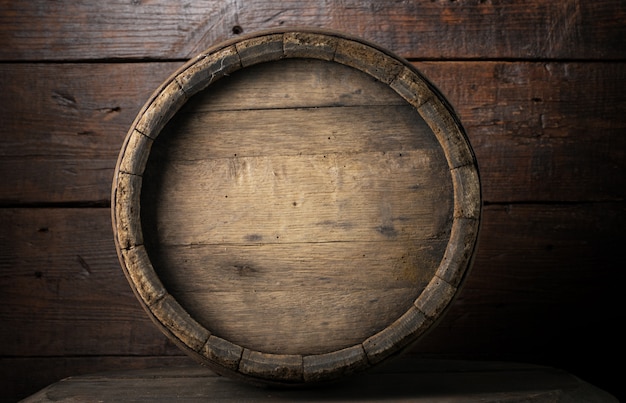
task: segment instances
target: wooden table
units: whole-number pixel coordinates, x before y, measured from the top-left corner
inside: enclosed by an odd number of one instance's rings
[[[174,367],[103,373],[66,378],[25,399],[23,403],[68,401],[129,402],[140,402],[258,401],[262,402],[283,401],[393,401],[440,402],[618,402],[616,398],[567,372],[549,367],[518,363],[401,359],[393,362],[374,371],[327,386],[303,389],[283,389],[261,388],[222,377],[201,366]]]

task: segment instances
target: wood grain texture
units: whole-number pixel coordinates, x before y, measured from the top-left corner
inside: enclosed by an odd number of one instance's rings
[[[154,89],[185,61],[219,40],[269,27],[299,25],[334,28],[370,39],[408,58],[437,85],[461,117],[478,158],[487,206],[476,266],[464,292],[440,325],[423,339],[414,353],[531,361],[567,368],[582,378],[623,396],[622,375],[610,369],[623,343],[621,300],[621,247],[624,243],[625,147],[624,2],[620,0],[580,1],[452,1],[370,2],[338,1],[328,2],[204,1],[176,4],[159,0],[97,2],[88,0],[15,2],[0,0],[0,193],[1,217],[0,336],[4,347],[0,364],[0,401],[13,402],[62,377],[128,366],[170,365],[171,359],[144,355],[181,354],[145,319],[122,276],[113,250],[108,209],[31,209],[44,206],[108,206],[116,156],[135,115]],[[77,255],[100,275],[79,276],[83,266]],[[46,229],[64,228],[62,236]],[[231,105],[242,101],[233,94]]]
[[[243,374],[255,379],[278,382],[283,384],[288,383],[301,383],[303,380],[303,359],[301,355],[297,354],[274,354],[244,349],[238,369],[239,373]]]
[[[621,64],[484,63],[467,65],[463,63],[416,63],[417,67],[437,84],[457,111],[467,132],[479,162],[484,199],[491,202],[586,201],[625,200],[626,176],[622,174],[624,168],[626,140],[622,135],[626,122],[621,112],[626,106],[626,99],[620,89],[626,81],[626,73]],[[467,66],[457,71],[456,67]]]
[[[620,313],[606,307],[619,306],[620,282],[609,281],[620,261],[619,246],[626,241],[623,234],[615,235],[615,228],[623,228],[626,211],[621,203],[588,204],[489,206],[485,208],[481,239],[473,270],[463,290],[439,325],[414,347],[413,354],[501,357],[516,360],[531,360],[575,368],[596,384],[610,386],[609,379],[596,372],[585,373],[579,362],[599,368],[614,356],[613,348],[622,338],[615,316]],[[18,365],[3,358],[2,368],[15,367],[23,370],[8,371],[2,378],[11,386],[2,390],[22,390],[22,396],[65,376],[121,367],[107,366],[110,360],[122,360],[129,365],[147,365],[147,358],[136,358],[135,364],[121,356],[181,354],[152,324],[138,305],[119,267],[110,232],[110,214],[108,209],[2,209],[2,273],[0,287],[3,310],[0,332],[4,356],[23,363]],[[87,276],[76,255],[81,256],[94,274]],[[94,355],[84,358],[60,358],[64,355]],[[92,363],[83,367],[81,359]],[[568,339],[562,339],[563,332],[568,332]],[[581,316],[586,326],[579,326]],[[596,347],[580,348],[590,343]],[[494,350],[495,345],[507,351]]]
[[[441,161],[434,155],[417,151],[397,151],[388,153],[336,154],[286,157],[226,158],[168,163],[156,159],[154,164],[161,164],[163,171],[144,179],[144,188],[148,190],[142,200],[146,213],[141,215],[148,226],[151,219],[157,220],[158,239],[168,245],[255,243],[288,243],[378,240],[418,241],[437,238],[442,233],[448,232],[451,219],[443,214],[452,212],[453,200],[444,200],[444,195],[452,199],[451,179]],[[207,209],[216,213],[202,214],[200,209]],[[184,219],[193,216],[195,211],[195,219]]]
[[[336,368],[342,368],[340,376],[345,377],[357,371],[361,371],[371,364],[362,345],[357,343],[357,345],[326,354],[311,355],[303,357],[303,377],[306,382],[314,382],[319,383],[327,380],[330,381],[337,379]]]
[[[278,3],[264,0],[229,1],[204,1],[175,5],[163,0],[147,2],[110,1],[105,4],[84,0],[61,4],[40,0],[18,3],[5,0],[0,3],[0,57],[4,61],[27,60],[179,59],[189,58],[215,43],[233,37],[235,33],[285,26],[305,26],[341,30],[376,42],[408,58],[621,59],[626,56],[622,41],[626,31],[622,22],[626,15],[626,6],[620,0],[606,0],[587,3],[572,0],[556,2],[546,0],[493,2],[489,1],[436,1],[388,2],[332,1],[323,5],[313,0],[291,0]]]
[[[480,220],[481,201],[480,184],[474,156],[460,125],[442,98],[406,62],[359,40],[331,34],[309,33],[307,45],[325,43],[335,49],[332,58],[338,72],[333,71],[326,59],[285,59],[284,40],[293,48],[293,32],[275,31],[220,46],[185,65],[158,89],[137,117],[122,148],[113,182],[113,225],[120,262],[142,301],[157,300],[145,306],[169,337],[212,367],[222,365],[201,353],[211,334],[244,348],[236,371],[249,377],[283,383],[317,381],[351,372],[368,363],[361,343],[393,323],[412,306],[436,319],[451,302],[458,287],[433,276],[446,250],[451,277],[461,278],[471,259],[454,257],[465,248],[447,246],[454,218]],[[222,82],[249,82],[262,93],[285,99],[270,110],[256,98],[220,112],[217,126],[210,105],[182,105],[202,89],[212,97],[199,97],[218,104],[237,87],[216,93],[211,86],[220,77]],[[329,69],[333,81],[344,80],[354,97],[349,104],[320,91],[316,99],[303,83],[316,87]],[[254,69],[245,69],[263,62],[278,77],[291,74],[310,107],[302,108],[275,77],[263,83]],[[371,107],[368,96],[359,100],[363,86],[392,99],[395,85],[401,89],[392,103],[393,113],[385,106]],[[128,252],[144,246],[151,264],[142,259],[127,260]],[[152,288],[162,296],[161,282],[169,294],[159,298],[142,295]],[[340,223],[341,231],[327,231],[332,223]],[[476,241],[477,231],[472,230],[467,239]],[[303,360],[308,357],[307,373],[304,377]],[[236,269],[238,277],[221,274]],[[473,227],[455,225],[456,232]]]
[[[174,356],[135,356],[131,355],[117,356],[96,355],[79,357],[66,356],[50,357],[0,357],[0,387],[3,391],[0,401],[9,402],[21,401],[39,390],[49,385],[67,378],[105,372],[143,370],[148,374],[148,368],[169,368],[176,370],[182,367],[188,367],[195,364],[190,358],[184,355]],[[196,366],[196,373],[202,372],[204,376],[212,376],[211,372],[202,367]]]
[[[219,337],[211,335],[207,340],[202,349],[202,354],[213,362],[215,362],[222,367],[234,372],[238,369],[242,357],[243,351],[242,347]]]
[[[177,353],[171,345],[163,340],[139,307],[131,291],[120,272],[118,261],[112,253],[114,249],[107,209],[0,209],[0,223],[3,230],[0,234],[0,268],[2,273],[0,286],[3,309],[0,318],[3,324],[0,334],[0,356],[122,355],[159,355]]]
[[[430,62],[415,64],[442,92],[455,108],[467,132],[479,162],[485,200],[491,202],[532,201],[596,201],[625,200],[626,177],[620,173],[626,168],[626,139],[622,134],[626,126],[622,112],[626,106],[626,97],[621,89],[626,81],[626,70],[621,63],[575,63]],[[60,65],[0,64],[0,101],[9,107],[1,108],[0,169],[3,180],[0,197],[3,204],[28,203],[93,202],[108,203],[116,156],[134,117],[151,92],[181,64],[140,63],[136,64],[83,64]],[[229,109],[246,99],[251,100],[258,96],[260,89],[238,86],[229,97],[220,97],[223,105],[210,104],[215,111]],[[355,96],[337,79],[329,96],[338,97],[348,105]],[[363,86],[360,96],[373,106],[388,103],[388,98],[377,100],[371,88]],[[292,75],[284,75],[283,84],[292,94],[299,84]],[[281,98],[264,97],[268,108],[275,107]],[[74,99],[70,107],[61,106],[62,99]],[[271,80],[260,66],[257,70],[264,80]],[[330,145],[327,138],[320,138],[317,146]],[[313,94],[331,91],[326,84]],[[291,104],[307,107],[305,100],[300,99]],[[66,94],[67,98],[54,97],[55,91]],[[120,111],[107,114],[100,110],[116,110]],[[116,86],[106,85],[108,81],[120,83]]]
[[[158,64],[124,64],[0,65],[0,104],[5,105],[0,112],[0,156],[0,170],[2,178],[1,197],[5,204],[37,202],[109,202],[113,169],[125,134],[138,111],[151,93],[180,63]]]
[[[580,311],[567,309],[573,304],[589,313],[585,317],[597,324],[616,313],[603,307],[616,305],[620,295],[617,282],[606,282],[619,261],[618,245],[625,241],[624,235],[616,236],[613,229],[622,227],[626,211],[620,202],[576,205],[519,205],[489,206],[485,208],[481,240],[472,275],[442,325],[428,335],[428,341],[419,344],[426,351],[488,351],[491,338],[519,340],[526,337],[527,343],[518,345],[526,352],[545,341],[545,333],[535,333],[538,326],[544,326],[539,318],[531,320],[536,313],[543,318],[566,308],[570,319]],[[1,311],[4,325],[1,330],[3,355],[47,355],[105,353],[115,356],[127,352],[134,354],[164,354],[177,352],[152,325],[141,310],[120,270],[110,233],[109,209],[2,209],[2,227],[10,230],[2,233],[2,290],[3,306],[12,308]],[[91,337],[63,338],[81,325],[92,325],[94,330],[78,332],[108,342],[95,345]],[[559,315],[546,329],[554,340],[567,318]],[[137,327],[132,333],[144,335],[130,337],[127,333],[116,336],[118,320]],[[591,326],[579,335],[601,337]],[[80,255],[93,274],[88,277],[76,254]],[[499,326],[485,326],[495,317]],[[527,309],[530,304],[538,309],[543,306],[544,310]],[[577,321],[571,321],[568,326],[577,327]],[[604,328],[616,325],[606,321]],[[586,284],[585,288],[575,287],[582,282]],[[94,334],[105,331],[100,337]]]
[[[413,305],[399,318],[387,328],[364,341],[362,345],[367,355],[368,362],[373,365],[394,354],[400,351],[410,344],[416,332],[423,331],[427,328],[424,324],[429,320],[424,314]]]
[[[552,368],[500,362],[472,362],[437,360],[429,360],[422,362],[407,362],[414,365],[411,371],[371,373],[359,378],[322,388],[303,390],[258,388],[234,383],[194,367],[180,368],[168,368],[102,373],[68,379],[54,384],[25,399],[23,403],[46,403],[72,400],[86,397],[105,401],[134,400],[149,400],[157,402],[168,402],[174,400],[197,402],[215,400],[227,402],[248,401],[262,402],[287,401],[316,402],[334,400],[384,401],[441,402],[465,402],[472,401],[489,402],[514,401],[536,402],[565,401],[593,401],[599,403],[617,403],[616,398],[569,373]]]

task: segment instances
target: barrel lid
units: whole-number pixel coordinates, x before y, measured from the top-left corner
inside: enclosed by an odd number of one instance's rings
[[[295,385],[333,380],[373,366],[405,349],[435,325],[456,294],[470,266],[477,239],[481,212],[481,196],[477,162],[459,121],[441,94],[409,62],[374,44],[335,32],[285,29],[250,34],[218,45],[194,57],[158,88],[138,114],[124,141],[115,171],[112,192],[112,219],[117,252],[123,269],[136,296],[158,327],[187,353],[218,372],[261,383]]]

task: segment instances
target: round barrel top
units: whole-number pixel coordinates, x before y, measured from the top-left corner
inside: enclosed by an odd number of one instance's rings
[[[374,365],[400,352],[431,328],[451,302],[471,264],[480,224],[481,200],[477,163],[460,123],[442,96],[410,63],[373,44],[333,32],[284,29],[241,37],[206,50],[179,69],[155,92],[137,116],[121,150],[113,182],[112,211],[115,240],[121,265],[139,301],[159,328],[185,351],[218,372],[262,383],[294,385],[333,380]]]

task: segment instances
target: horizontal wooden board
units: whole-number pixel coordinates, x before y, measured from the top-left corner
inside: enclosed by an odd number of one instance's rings
[[[623,111],[626,107],[626,96],[622,89],[626,81],[626,70],[622,63],[574,63],[431,62],[415,64],[450,100],[465,127],[476,154],[481,172],[484,199],[491,202],[540,201],[624,200],[626,187],[625,164],[626,137],[622,135],[626,126]],[[4,204],[109,201],[112,173],[122,141],[136,114],[151,93],[180,63],[112,64],[0,64],[0,102],[7,107],[1,109],[0,174],[4,179],[0,188],[0,202]],[[343,101],[355,95],[345,91],[335,95]],[[108,82],[121,83],[111,87]]]
[[[320,107],[291,109],[244,110],[217,112],[208,112],[191,116],[182,113],[179,120],[176,116],[170,123],[176,133],[160,148],[175,147],[172,151],[165,153],[158,149],[154,151],[169,159],[190,161],[217,158],[240,158],[262,156],[270,144],[274,155],[293,156],[330,156],[337,153],[391,153],[399,157],[402,152],[419,148],[431,154],[431,158],[438,158],[437,151],[444,158],[441,148],[433,135],[421,135],[432,131],[409,104],[404,105]],[[199,138],[198,132],[203,130],[209,133]],[[162,135],[167,135],[168,127]]]
[[[3,392],[0,396],[0,403],[12,403],[21,400],[54,383],[66,378],[97,373],[108,373],[116,371],[131,371],[140,369],[148,373],[147,368],[176,368],[193,366],[195,362],[185,355],[177,356],[93,356],[73,357],[69,356],[63,357],[24,357],[0,358],[0,388]],[[202,373],[203,377],[211,376],[211,372],[201,367],[193,368],[193,373]]]
[[[4,106],[0,112],[0,175],[3,179],[0,188],[0,198],[5,204],[37,202],[61,202],[110,201],[110,188],[115,162],[125,135],[140,108],[152,92],[181,63],[129,64],[0,65],[0,103]]]
[[[337,401],[405,401],[442,403],[514,401],[537,402],[572,400],[577,401],[589,400],[598,403],[613,403],[618,401],[608,393],[566,372],[552,368],[528,365],[524,367],[516,363],[500,363],[466,362],[464,369],[459,369],[458,361],[429,360],[430,368],[413,372],[387,373],[368,373],[328,387],[299,389],[267,389],[234,383],[227,379],[215,376],[208,371],[203,372],[192,366],[185,368],[169,368],[114,372],[86,375],[65,380],[50,386],[25,400],[24,403],[44,403],[74,400],[80,398],[100,401],[141,400],[148,399],[157,403],[174,401],[201,402],[209,400],[224,402],[252,401],[257,402],[292,401],[306,402]]]
[[[145,175],[142,197],[143,220],[154,223],[158,230],[160,243],[179,245],[201,244],[337,242],[382,240],[415,241],[436,238],[449,231],[453,207],[452,182],[441,155],[415,151],[396,151],[392,153],[373,153],[275,157],[242,157],[168,163],[157,160],[154,166],[163,165],[163,178]]]
[[[0,209],[0,248],[2,255],[0,259],[0,299],[1,303],[0,320],[3,324],[0,334],[0,356],[81,355],[117,355],[178,354],[178,350],[165,340],[151,322],[136,300],[122,273],[115,252],[108,209]]]
[[[626,120],[622,111],[626,110],[626,97],[621,89],[626,83],[626,70],[619,64],[482,63],[468,65],[464,63],[416,63],[417,67],[438,86],[457,111],[474,147],[480,169],[485,201],[495,202],[530,201],[624,200],[626,185],[626,137],[622,135],[626,126]]]
[[[338,30],[374,41],[407,58],[488,58],[623,59],[626,55],[623,39],[626,33],[623,21],[626,16],[626,7],[621,0],[605,0],[593,2],[535,0],[531,1],[439,1],[424,0],[408,2],[371,1],[366,3],[355,0],[321,3],[311,0],[292,0],[276,2],[266,0],[228,1],[207,1],[176,4],[162,0],[146,2],[117,0],[104,3],[84,0],[63,4],[41,0],[18,2],[5,0],[0,3],[0,59],[5,61],[28,60],[68,60],[136,58],[164,59],[189,58],[215,43],[232,37],[241,32],[250,33],[262,29],[290,26],[307,26]]]

